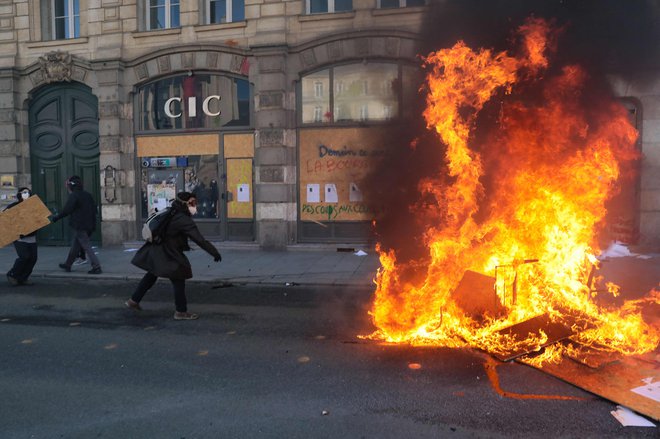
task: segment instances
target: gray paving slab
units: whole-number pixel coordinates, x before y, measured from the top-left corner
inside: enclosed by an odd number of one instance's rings
[[[350,285],[371,288],[378,264],[378,260],[375,254],[365,257],[356,256],[352,253],[338,252],[333,248],[323,248],[314,250],[311,246],[304,246],[301,252],[296,249],[285,251],[263,251],[254,246],[242,248],[224,247],[223,243],[214,243],[224,257],[220,263],[214,263],[211,257],[203,251],[197,248],[187,254],[193,268],[193,281],[199,282],[271,285],[284,285],[288,283],[323,286]],[[145,272],[130,263],[139,243],[133,245],[101,247],[94,249],[101,262],[103,271],[102,275],[91,275],[86,272],[91,268],[88,264],[72,267],[72,272],[68,273],[59,268],[58,264],[63,262],[68,252],[68,247],[40,246],[38,261],[33,272],[32,279],[36,281],[41,278],[108,279],[139,280]],[[16,257],[14,249],[11,245],[0,249],[0,267],[4,267],[5,272],[11,268]]]

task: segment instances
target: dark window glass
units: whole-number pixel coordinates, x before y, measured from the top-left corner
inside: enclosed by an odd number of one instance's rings
[[[172,5],[170,15],[171,24],[170,27],[175,28],[180,26],[179,15],[179,10],[180,8],[178,3],[174,5]]]
[[[223,126],[250,126],[250,87],[247,80],[219,75],[199,74],[191,75],[179,76],[165,79],[143,86],[138,93],[137,105],[139,131],[146,131],[172,129],[219,128]],[[210,98],[207,102],[207,115],[204,111],[204,100],[210,96],[220,96],[220,99]],[[168,109],[174,117],[170,117],[166,113],[165,104],[172,98],[179,98],[169,102]],[[194,108],[188,106],[192,104]]]
[[[335,0],[335,12],[350,11],[352,10],[352,0]]]
[[[328,0],[309,0],[310,2],[310,13],[327,13],[328,11]]]
[[[66,37],[66,19],[64,18],[56,18],[55,21],[55,39],[65,39]]]
[[[407,0],[406,4],[408,7],[421,6],[425,5],[425,0]]]
[[[400,3],[400,0],[381,0],[380,4],[382,9],[387,8],[398,8]]]
[[[210,24],[222,23],[226,23],[226,0],[216,0],[210,2]]]
[[[232,0],[232,19],[231,21],[235,22],[240,21],[244,21],[245,19],[245,13],[244,0]]]

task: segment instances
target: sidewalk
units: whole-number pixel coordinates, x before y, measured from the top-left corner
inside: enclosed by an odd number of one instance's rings
[[[216,246],[222,254],[222,261],[216,264],[210,255],[198,248],[186,253],[191,263],[193,271],[192,282],[202,282],[218,284],[277,286],[293,285],[310,286],[356,287],[363,289],[372,289],[374,277],[379,266],[378,255],[370,249],[362,249],[367,253],[364,257],[356,255],[357,247],[352,251],[338,251],[336,246],[293,246],[287,251],[262,251],[255,245],[238,245],[230,243],[216,242]],[[66,273],[57,265],[65,260],[69,247],[39,246],[39,257],[31,278],[35,283],[50,278],[139,280],[144,275],[144,271],[130,264],[131,259],[141,244],[136,242],[117,246],[94,248],[101,262],[103,274],[93,275],[86,273],[91,268],[89,263],[72,267],[72,272]],[[4,275],[12,266],[16,256],[13,244],[0,249],[0,268],[3,274],[0,284],[6,283]]]

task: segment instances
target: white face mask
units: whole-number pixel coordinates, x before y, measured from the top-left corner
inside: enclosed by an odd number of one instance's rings
[[[26,200],[30,197],[30,193],[28,191],[24,191],[20,193],[20,195],[22,200]]]
[[[188,209],[191,215],[193,216],[197,214],[197,207],[195,206],[188,206]]]

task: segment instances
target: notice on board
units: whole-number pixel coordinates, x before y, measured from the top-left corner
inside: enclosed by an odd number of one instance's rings
[[[320,185],[318,184],[307,184],[306,199],[307,203],[319,203],[320,201]]]
[[[325,202],[328,203],[338,203],[338,196],[337,189],[335,184],[329,183],[330,184],[325,184]]]
[[[250,201],[250,185],[248,184],[238,184],[237,187],[237,202],[244,202],[246,203]]]

